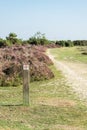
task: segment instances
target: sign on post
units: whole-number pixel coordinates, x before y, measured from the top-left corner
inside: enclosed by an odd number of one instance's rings
[[[29,105],[29,82],[30,78],[29,73],[29,65],[23,65],[23,101],[24,105]]]
[[[29,65],[23,65],[23,70],[29,70]]]

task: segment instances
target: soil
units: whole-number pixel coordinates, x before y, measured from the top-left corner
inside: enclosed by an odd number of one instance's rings
[[[78,95],[79,95],[80,99],[87,99],[87,64],[79,63],[75,62],[63,61],[59,61],[55,59],[55,55],[54,57],[50,52],[50,50],[48,50],[47,53],[49,57],[53,62],[56,68],[62,72],[66,78],[67,82],[68,85],[72,86],[74,92]]]

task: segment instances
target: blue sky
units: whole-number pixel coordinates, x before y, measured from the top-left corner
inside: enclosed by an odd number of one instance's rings
[[[85,41],[87,38],[87,0],[0,0],[0,37],[5,38],[11,32],[15,32],[18,36],[19,38],[23,39],[27,39],[32,36],[37,32],[40,31],[41,33],[45,33],[47,38],[51,40],[69,40],[67,39],[74,40],[78,39],[80,40],[84,39]]]

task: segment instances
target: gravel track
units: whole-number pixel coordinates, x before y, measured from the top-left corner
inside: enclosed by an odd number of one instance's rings
[[[79,95],[80,99],[87,99],[87,64],[77,63],[65,61],[59,61],[55,59],[55,55],[53,55],[50,53],[50,49],[49,51],[48,49],[47,54],[49,57],[53,62],[55,66],[58,70],[61,70],[65,77],[66,77],[68,85],[72,86],[73,90]]]

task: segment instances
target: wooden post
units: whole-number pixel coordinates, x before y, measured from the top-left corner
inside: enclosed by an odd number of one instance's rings
[[[23,65],[23,104],[25,105],[29,105],[29,79],[30,81],[29,72],[29,65]]]

